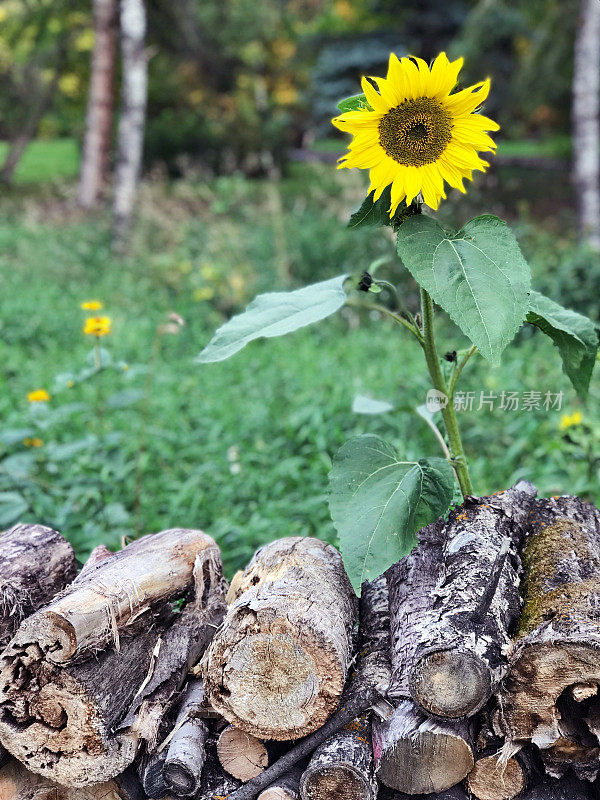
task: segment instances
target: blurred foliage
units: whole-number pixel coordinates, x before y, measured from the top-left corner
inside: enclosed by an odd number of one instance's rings
[[[109,216],[84,217],[72,204],[68,187],[33,189],[27,186],[0,200],[0,269],[5,279],[0,299],[0,516],[3,526],[20,519],[58,526],[83,556],[100,541],[117,547],[121,539],[177,525],[204,528],[222,543],[229,573],[247,562],[255,547],[280,535],[311,534],[335,542],[325,494],[332,453],[350,436],[368,431],[400,443],[408,457],[440,454],[428,427],[411,409],[423,402],[428,386],[418,367],[421,353],[399,332],[350,308],[319,326],[294,334],[291,339],[256,342],[227,363],[199,366],[192,361],[220,321],[259,292],[348,272],[357,275],[379,256],[387,259],[378,272],[393,279],[410,305],[415,286],[400,267],[391,239],[342,227],[365,194],[361,176],[319,166],[295,165],[283,182],[224,177],[209,181],[156,181],[143,186],[131,258],[111,254]],[[543,494],[575,492],[598,503],[599,466],[587,426],[597,427],[600,386],[595,376],[588,408],[577,400],[546,337],[536,334],[521,337],[496,370],[477,359],[465,373],[464,390],[476,393],[473,411],[464,411],[465,442],[478,491],[497,491],[522,476],[535,481]],[[568,237],[561,238],[557,255],[541,227],[522,223],[518,235],[540,278],[554,273],[577,252]],[[562,410],[510,412],[477,407],[480,394],[504,390],[565,392]],[[89,337],[83,337],[82,300],[101,299],[113,321],[111,334],[102,340],[102,369],[96,369]],[[356,393],[393,403],[397,411],[373,417],[351,411]],[[466,340],[450,324],[440,330],[443,351],[461,350]],[[47,404],[29,404],[26,393],[42,387],[53,396]],[[582,411],[582,425],[561,430],[561,414]],[[446,212],[460,221],[466,212],[448,200]],[[568,299],[547,289],[561,303]]]
[[[226,3],[200,0],[148,0],[149,93],[146,156],[147,165],[164,164],[171,175],[189,174],[196,166],[213,173],[228,174],[240,169],[249,175],[275,174],[291,149],[332,133],[328,122],[340,97],[355,93],[362,74],[383,74],[390,50],[432,58],[442,49],[466,57],[464,82],[490,75],[495,79],[487,110],[499,118],[508,136],[551,135],[568,131],[573,32],[577,0],[448,0],[444,4],[431,0],[297,0],[230,0]],[[42,136],[82,136],[93,34],[90,0],[7,0],[0,6],[0,139],[16,135],[43,92],[51,88],[53,100],[39,127]]]

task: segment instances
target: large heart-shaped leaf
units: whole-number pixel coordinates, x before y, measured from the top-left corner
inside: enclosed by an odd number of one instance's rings
[[[417,281],[450,316],[487,359],[497,365],[504,349],[513,338],[527,314],[530,285],[530,271],[513,234],[505,222],[492,215],[480,216],[470,221],[455,235],[449,235],[433,218],[423,215],[409,217],[401,226],[397,238],[398,254]]]
[[[599,344],[597,331],[593,322],[582,314],[566,309],[554,301],[533,290],[530,297],[530,309],[527,315],[527,321],[541,330],[550,337],[559,350],[562,360],[564,370],[578,394],[585,397],[587,394]]]
[[[250,304],[244,312],[233,317],[218,329],[212,339],[198,357],[198,361],[205,363],[225,360],[239,351],[251,341],[262,337],[271,338],[286,334],[330,316],[343,306],[346,300],[343,284],[348,275],[342,275],[294,291],[269,293],[257,296]]]
[[[454,483],[453,470],[448,462],[439,458],[429,458],[416,461],[401,461],[394,447],[373,434],[357,436],[345,443],[336,454],[330,474],[329,504],[332,518],[339,535],[340,547],[347,572],[356,591],[360,591],[363,581],[374,579],[411,550],[416,542],[415,532],[444,513],[452,500]]]

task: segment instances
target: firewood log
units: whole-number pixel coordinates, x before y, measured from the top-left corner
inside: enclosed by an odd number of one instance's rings
[[[155,751],[148,753],[137,759],[136,764],[139,777],[144,791],[147,796],[153,800],[160,800],[167,795],[168,790],[166,784],[163,771],[167,753],[166,748],[161,751]]]
[[[360,602],[360,632],[357,662],[342,696],[339,706],[323,726],[297,743],[272,765],[232,794],[227,800],[253,800],[261,792],[291,770],[299,762],[312,754],[318,747],[348,724],[378,704],[386,694],[390,678],[389,646],[390,642],[386,576],[382,576],[372,582],[363,584]]]
[[[313,538],[292,537],[276,541],[258,550],[240,580],[237,599],[229,606],[222,628],[218,631],[209,648],[204,676],[205,689],[213,707],[235,726],[261,739],[289,740],[301,737],[321,726],[339,702],[351,660],[351,638],[356,616],[357,601],[338,552],[333,547]]]
[[[418,795],[410,795],[390,789],[389,787],[382,787],[378,796],[378,800],[469,800],[468,795],[461,786],[456,786],[436,794]]]
[[[269,765],[269,755],[266,745],[259,739],[229,724],[220,734],[217,741],[217,754],[220,762],[224,769],[235,778],[245,782],[257,776]]]
[[[378,784],[374,775],[373,754],[369,717],[365,715],[349,724],[325,742],[315,751],[307,768],[302,777],[300,785],[302,800],[329,800],[333,797],[349,800],[374,800],[377,796]]]
[[[120,632],[127,629],[142,613],[168,598],[184,593],[191,583],[194,564],[197,555],[206,550],[216,548],[215,541],[200,531],[173,529],[136,540],[122,550],[101,561],[83,572],[80,579],[27,621],[20,633],[39,645],[49,661],[59,664],[67,662],[77,656],[99,650],[113,642],[118,649]]]
[[[507,669],[504,651],[510,642],[509,629],[517,621],[520,608],[517,550],[536,491],[532,485],[523,481],[510,489],[491,497],[467,497],[463,505],[451,512],[447,521],[440,519],[418,532],[419,544],[413,552],[388,570],[392,640],[392,685],[389,695],[396,699],[412,699],[428,713],[447,718],[458,718],[472,715],[488,701]]]
[[[567,776],[559,780],[548,778],[542,783],[537,785],[525,793],[519,800],[591,800],[595,797],[594,790],[591,784],[580,780],[572,776]]]
[[[511,747],[531,740],[540,749],[548,772],[558,778],[571,766],[582,779],[594,780],[600,766],[599,731],[596,722],[600,714],[600,699],[595,689],[600,683],[600,624],[597,610],[600,606],[600,512],[590,504],[572,496],[537,501],[530,519],[530,531],[523,550],[524,582],[523,586],[524,606],[510,663],[510,670],[500,697],[498,723]]]
[[[226,586],[223,581],[218,547],[207,536],[187,532],[178,547],[176,534],[156,538],[166,547],[159,560],[152,547],[153,558],[142,571],[139,548],[134,548],[132,562],[144,585],[150,585],[154,567],[164,577],[163,562],[176,562],[166,545],[168,541],[181,560],[189,546],[197,552],[187,587],[189,593],[195,585],[195,596],[180,614],[175,615],[168,599],[144,613],[143,627],[138,621],[119,637],[119,650],[109,647],[84,660],[78,658],[58,664],[45,651],[47,628],[41,625],[43,644],[31,636],[37,629],[31,618],[24,623],[0,659],[0,742],[32,770],[67,786],[81,787],[113,778],[130,765],[143,741],[153,750],[161,720],[173,704],[188,672],[212,637],[224,614]],[[114,576],[113,558],[119,557],[119,570],[126,574],[126,549],[90,569],[87,582],[95,576],[97,591],[109,591],[111,585],[102,581],[103,570]],[[179,573],[174,571],[175,593],[179,594],[186,588]],[[68,590],[65,598],[79,595],[76,587],[71,594]],[[144,605],[141,593],[137,598],[138,607]],[[44,608],[38,615],[47,616]]]
[[[466,777],[474,765],[474,744],[471,726],[467,720],[436,720],[427,716],[410,700],[400,701],[390,718],[384,721],[373,719],[373,749],[377,776],[386,786],[408,794],[422,794],[440,792],[453,786]]]
[[[303,767],[298,765],[291,769],[290,772],[282,776],[275,781],[268,787],[260,793],[257,800],[300,800],[300,782],[303,771]]]
[[[528,783],[529,770],[526,760],[518,754],[503,760],[501,751],[494,752],[485,751],[476,759],[474,768],[467,777],[466,784],[470,794],[478,800],[512,800],[523,793]]]
[[[75,789],[62,786],[34,773],[30,772],[19,761],[12,760],[0,770],[0,800],[144,800],[144,794],[137,782],[128,774],[121,776],[116,780],[110,781],[84,788]]]
[[[200,792],[196,795],[195,800],[228,800],[241,785],[241,782],[233,777],[223,769],[218,759],[216,751],[216,741],[210,737],[206,744],[206,752],[207,756],[202,773],[201,786]]]
[[[19,524],[0,535],[0,651],[6,645],[24,619],[49,601],[74,579],[77,572],[77,563],[71,545],[56,531],[44,526]]]
[[[204,700],[203,686],[200,681],[193,680],[188,683],[176,718],[174,732],[170,740],[163,769],[164,781],[168,790],[178,796],[189,796],[195,794],[200,788],[201,773],[206,757],[205,747],[209,732],[206,722],[197,714]]]

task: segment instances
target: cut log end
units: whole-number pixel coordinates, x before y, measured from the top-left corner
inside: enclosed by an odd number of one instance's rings
[[[525,790],[526,782],[526,776],[520,763],[514,758],[509,758],[505,763],[495,755],[493,756],[486,756],[478,760],[474,768],[467,777],[467,786],[470,793],[478,800],[512,800]]]
[[[257,738],[233,726],[228,726],[220,735],[217,745],[217,755],[222,766],[232,776],[244,782],[259,775],[268,765],[269,759],[267,749],[263,742]]]
[[[340,764],[333,768],[330,764],[327,768],[311,770],[310,779],[302,782],[302,800],[325,800],[329,798],[336,798],[336,800],[371,800],[373,795],[370,785],[366,783],[364,775],[350,764]]]
[[[454,650],[441,650],[425,656],[415,665],[411,679],[411,694],[427,712],[441,717],[456,718],[464,716],[482,707],[491,693],[489,668],[473,653]]]

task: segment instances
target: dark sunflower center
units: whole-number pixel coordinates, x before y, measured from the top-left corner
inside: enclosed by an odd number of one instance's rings
[[[389,156],[403,165],[420,166],[436,161],[451,140],[452,132],[451,116],[437,100],[430,98],[420,98],[407,101],[387,112],[379,122],[379,136],[380,144]]]

